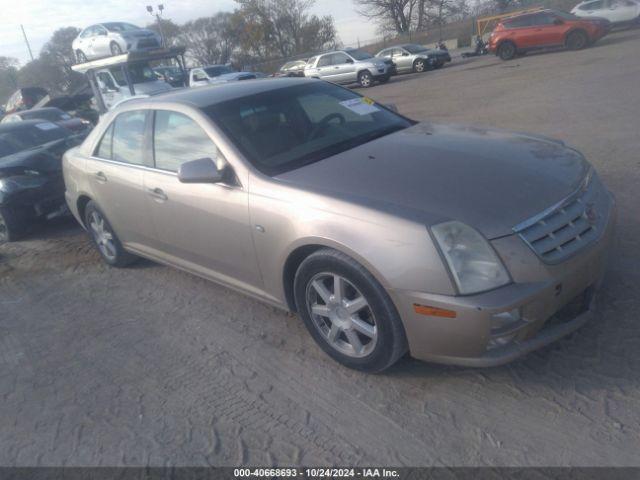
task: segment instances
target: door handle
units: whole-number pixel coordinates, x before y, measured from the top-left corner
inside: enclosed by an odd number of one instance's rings
[[[96,173],[95,172],[95,177],[99,183],[105,183],[107,182],[107,178],[105,174],[101,171],[100,171]]]
[[[162,189],[158,188],[149,188],[148,191],[149,195],[155,199],[162,201],[164,201],[168,200],[168,196],[164,193]]]

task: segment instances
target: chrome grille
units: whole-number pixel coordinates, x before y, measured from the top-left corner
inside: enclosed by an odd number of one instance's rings
[[[576,192],[557,204],[515,227],[514,230],[545,263],[553,264],[561,262],[590,244],[598,238],[603,219],[606,213],[598,200],[598,182],[590,173]]]

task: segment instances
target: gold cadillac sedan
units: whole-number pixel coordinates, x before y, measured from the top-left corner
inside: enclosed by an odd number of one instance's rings
[[[492,366],[505,363],[575,331],[592,316],[595,293],[601,281],[615,223],[615,201],[582,154],[554,139],[500,130],[415,122],[357,93],[323,81],[308,79],[271,79],[230,83],[225,85],[182,90],[131,101],[108,113],[82,145],[66,152],[63,163],[67,203],[79,222],[86,228],[106,263],[124,268],[139,256],[189,271],[300,315],[314,340],[330,356],[348,367],[373,372],[384,370],[406,353],[427,361],[470,366]]]

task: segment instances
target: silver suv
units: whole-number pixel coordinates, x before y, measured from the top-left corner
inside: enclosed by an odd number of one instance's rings
[[[346,49],[323,54],[310,58],[304,71],[306,77],[318,78],[340,84],[358,83],[362,87],[370,87],[375,82],[384,83],[388,81],[392,73],[389,66],[384,60],[377,58],[366,52],[355,49]]]

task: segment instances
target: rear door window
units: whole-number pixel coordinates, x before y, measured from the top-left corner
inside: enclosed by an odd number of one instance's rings
[[[110,160],[112,159],[112,141],[113,135],[114,123],[112,122],[105,132],[103,136],[95,150],[94,155],[99,158]]]
[[[519,17],[508,20],[502,24],[507,28],[518,28],[527,27],[531,26],[531,16],[522,16],[524,17]]]
[[[146,127],[147,111],[141,110],[121,113],[114,121],[112,148],[112,159],[116,161],[136,165],[145,165],[147,156],[145,153],[145,133]]]

